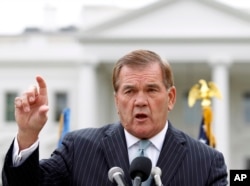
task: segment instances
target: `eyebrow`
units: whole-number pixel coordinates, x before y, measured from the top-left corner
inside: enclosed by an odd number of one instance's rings
[[[149,87],[153,87],[151,88],[158,87],[160,86],[156,83],[150,83],[145,86]]]
[[[136,88],[134,87],[136,86],[132,85],[127,84],[127,85],[122,86],[122,90],[131,89],[132,88]]]
[[[149,83],[145,85],[147,86],[145,87],[150,88],[156,88],[161,87],[156,83]],[[135,88],[136,86],[135,85],[127,84],[128,85],[124,85],[122,88],[122,90],[131,89]]]

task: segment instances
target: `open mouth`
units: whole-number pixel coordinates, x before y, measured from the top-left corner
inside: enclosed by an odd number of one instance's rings
[[[138,119],[143,119],[147,118],[147,115],[145,114],[139,113],[141,114],[136,114],[135,118],[136,117]]]

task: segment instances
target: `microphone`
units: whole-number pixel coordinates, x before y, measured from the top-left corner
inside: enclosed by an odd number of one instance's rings
[[[117,183],[118,186],[127,186],[127,184],[125,184],[124,175],[124,174],[123,170],[119,167],[113,167],[109,170],[108,175],[108,177],[111,182],[113,183],[113,182]]]
[[[158,167],[153,167],[151,173],[151,174],[154,179],[155,185],[158,186],[164,186],[162,185],[161,176],[162,172],[160,168]]]
[[[143,182],[147,180],[150,174],[152,167],[152,163],[150,159],[144,156],[138,156],[140,157],[136,157],[131,163],[130,170],[129,170],[131,178],[134,180],[133,186],[141,186],[141,182]]]

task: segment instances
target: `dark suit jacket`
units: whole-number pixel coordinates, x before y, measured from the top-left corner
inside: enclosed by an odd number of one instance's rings
[[[3,186],[33,186],[38,185],[53,186],[115,186],[116,184],[109,181],[108,176],[108,172],[111,167],[117,166],[123,169],[125,174],[125,179],[128,185],[132,185],[131,179],[129,175],[129,161],[125,137],[123,127],[119,124],[111,124],[98,129],[84,129],[69,133],[65,136],[62,147],[54,151],[50,159],[46,160],[41,160],[39,163],[38,149],[21,165],[17,167],[12,167],[12,145],[6,156],[2,174]],[[169,121],[169,126],[157,165],[162,171],[162,182],[164,186],[222,186],[227,185],[227,169],[224,160],[223,155],[219,152],[193,139],[187,135],[173,127]]]

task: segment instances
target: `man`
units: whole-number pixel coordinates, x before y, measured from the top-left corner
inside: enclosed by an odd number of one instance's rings
[[[39,133],[47,121],[48,103],[47,89],[45,81],[40,75],[36,79],[39,87],[34,86],[15,100],[15,115],[18,126],[18,133],[6,156],[3,171],[3,182],[4,186],[11,185],[33,186],[37,185],[78,186],[95,186],[99,185],[104,186],[117,185],[108,180],[108,173],[109,169],[116,166],[121,168],[124,172],[125,182],[132,186],[132,180],[129,174],[130,163],[136,156],[136,152],[138,148],[138,141],[141,139],[149,139],[151,143],[146,152],[147,156],[151,159],[153,167],[157,166],[161,169],[162,173],[161,179],[164,186],[170,185],[179,186],[222,186],[227,185],[227,171],[223,156],[221,153],[193,139],[184,133],[174,128],[168,119],[168,113],[173,109],[176,99],[176,89],[174,85],[172,72],[169,64],[162,61],[162,60],[155,52],[144,50],[136,50],[122,57],[116,64],[113,71],[113,78],[114,96],[117,109],[120,118],[120,122],[112,124],[96,129],[84,129],[72,132],[65,136],[61,147],[55,150],[50,159],[38,161],[38,137]],[[155,185],[154,180],[150,180],[152,185]]]

